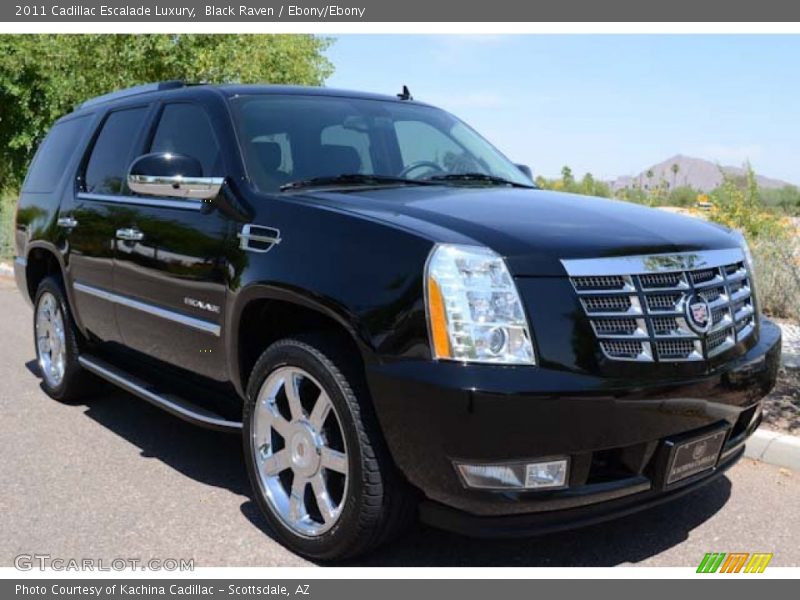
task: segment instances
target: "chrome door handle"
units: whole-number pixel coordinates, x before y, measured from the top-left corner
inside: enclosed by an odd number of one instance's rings
[[[127,241],[141,241],[144,237],[144,233],[137,229],[133,228],[124,228],[116,230],[116,238]]]
[[[78,225],[78,221],[74,217],[70,216],[64,216],[57,219],[57,225],[60,227],[71,229]]]

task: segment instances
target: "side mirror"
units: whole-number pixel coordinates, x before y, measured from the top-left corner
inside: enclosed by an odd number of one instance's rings
[[[516,164],[516,167],[525,175],[532,181],[533,181],[533,174],[531,169],[528,165],[520,164]]]
[[[142,155],[131,164],[127,180],[129,188],[135,193],[152,196],[209,200],[217,197],[224,182],[224,177],[203,177],[201,163],[196,158],[182,154],[163,152]]]

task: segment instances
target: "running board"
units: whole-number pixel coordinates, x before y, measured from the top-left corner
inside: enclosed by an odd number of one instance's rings
[[[190,423],[207,428],[223,431],[236,432],[241,431],[242,422],[228,420],[217,414],[172,394],[161,393],[150,384],[99,358],[89,355],[82,355],[78,357],[79,364],[88,371],[172,414]]]

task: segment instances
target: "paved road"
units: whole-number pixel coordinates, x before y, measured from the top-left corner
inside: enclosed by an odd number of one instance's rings
[[[263,566],[307,564],[274,541],[250,496],[237,437],[196,429],[125,393],[113,392],[78,406],[64,406],[50,400],[38,387],[30,328],[31,312],[8,280],[0,278],[0,446],[3,456],[0,471],[0,564],[8,567],[19,553],[45,553],[66,558],[81,557],[194,558],[197,566]],[[705,489],[654,510],[578,531],[520,541],[484,541],[467,539],[423,527],[414,528],[403,540],[359,562],[364,565],[414,566],[610,566],[614,565],[695,566],[707,551],[774,551],[773,565],[800,566],[800,509],[800,475],[746,460]]]

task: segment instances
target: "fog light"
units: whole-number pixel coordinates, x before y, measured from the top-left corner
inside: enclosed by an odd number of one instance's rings
[[[567,459],[560,460],[528,464],[526,469],[525,488],[532,489],[562,487],[566,484],[567,464]]]
[[[559,459],[532,463],[472,464],[455,463],[455,465],[467,487],[481,489],[549,489],[566,487],[568,459]]]

